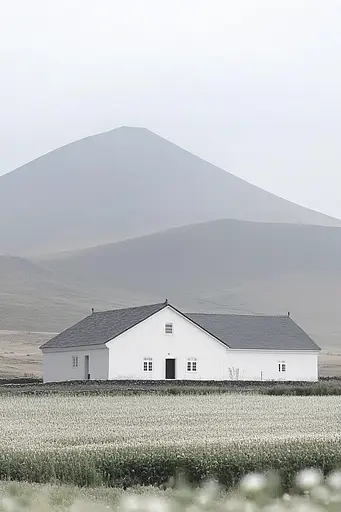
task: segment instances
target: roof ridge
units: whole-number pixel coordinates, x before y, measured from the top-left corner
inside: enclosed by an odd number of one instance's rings
[[[110,313],[114,311],[125,311],[140,308],[163,306],[168,305],[164,302],[156,302],[158,303],[153,303],[140,305],[124,307],[123,308],[121,307],[113,309],[105,310],[94,311],[92,314],[97,314]]]
[[[242,317],[243,316],[249,317],[270,318],[288,318],[292,319],[286,314],[281,314],[283,315],[277,314],[268,314],[246,313],[232,313],[212,312],[186,312],[185,315],[192,315],[197,314],[209,316],[209,315],[224,316]]]

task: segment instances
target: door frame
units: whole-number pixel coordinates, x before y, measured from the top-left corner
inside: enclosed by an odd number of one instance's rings
[[[176,378],[176,359],[174,358],[166,358],[165,361],[165,380],[175,380]],[[167,363],[168,361],[172,361],[173,363],[173,370],[171,373],[175,376],[173,377],[167,377],[167,374],[169,374],[169,368],[168,368],[167,367]],[[168,372],[167,373],[167,368],[168,370]]]
[[[84,360],[84,376],[85,380],[90,380],[90,357],[89,355],[85,355]]]

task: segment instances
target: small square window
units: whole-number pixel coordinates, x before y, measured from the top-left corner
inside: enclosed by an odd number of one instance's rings
[[[146,372],[152,372],[153,370],[153,362],[151,358],[145,358],[143,362],[143,371]]]
[[[196,359],[188,359],[186,369],[187,367],[187,372],[196,372],[197,370],[197,363]]]
[[[286,363],[282,363],[282,372],[285,372],[286,370]]]
[[[165,334],[171,334],[169,335],[173,334],[173,324],[171,323],[166,323],[165,326]]]
[[[78,366],[78,356],[72,356],[72,366],[73,368],[77,368]]]

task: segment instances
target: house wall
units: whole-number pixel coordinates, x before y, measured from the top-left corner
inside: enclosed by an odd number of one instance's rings
[[[239,380],[303,380],[312,381],[317,380],[317,353],[265,351],[254,351],[232,350],[219,342],[213,337],[168,307],[114,339],[107,343],[109,350],[109,379],[154,380],[160,380],[165,379],[165,358],[176,358],[176,380],[224,380],[237,379],[237,373]],[[154,369],[150,372],[143,372],[143,358],[152,358]],[[186,363],[189,358],[196,358],[197,366],[197,372],[188,372]],[[164,331],[165,323],[173,323],[173,335],[167,335]],[[278,364],[281,360],[286,362],[287,372],[278,372]]]
[[[52,382],[74,380],[83,380],[86,378],[85,371],[85,356],[89,354],[89,371],[91,380],[108,380],[109,354],[109,349],[105,347],[81,347],[74,349],[44,349],[43,354],[43,378],[44,382]],[[72,356],[78,356],[78,367],[73,368],[72,363]]]
[[[293,351],[289,352],[269,351],[242,351],[232,350],[228,352],[228,361],[226,361],[225,374],[228,379],[231,373],[231,367],[233,376],[238,375],[239,380],[245,380],[256,381],[260,380],[293,381],[318,381],[318,354],[315,352],[303,352]],[[285,361],[286,367],[286,372],[279,372],[278,364]]]
[[[144,379],[159,380],[165,378],[165,358],[176,358],[176,379],[185,380],[199,379],[204,380],[223,379],[224,357],[227,350],[221,343],[168,307],[114,339],[107,343],[109,350],[109,379]],[[200,364],[196,373],[186,372],[186,358],[196,358]],[[143,372],[143,358],[153,358],[153,372]],[[173,323],[173,334],[167,336],[164,332],[165,323]]]

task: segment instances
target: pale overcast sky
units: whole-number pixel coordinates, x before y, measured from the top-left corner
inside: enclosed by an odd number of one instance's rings
[[[1,0],[0,26],[0,175],[53,149],[79,138],[125,125],[144,126],[230,172],[277,194],[309,207],[341,218],[341,0],[38,0]]]

